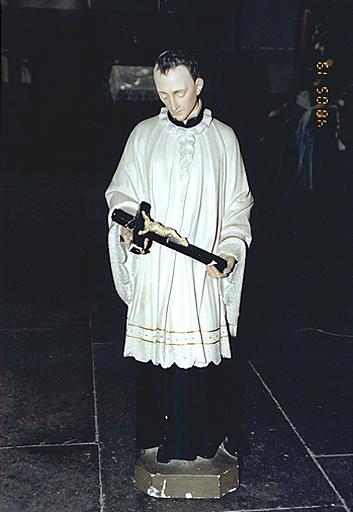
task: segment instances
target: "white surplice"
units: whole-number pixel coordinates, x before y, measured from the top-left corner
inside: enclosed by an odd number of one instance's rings
[[[117,293],[128,306],[128,312],[124,356],[131,356],[142,362],[149,362],[167,369],[174,363],[181,368],[203,367],[212,362],[219,365],[222,358],[231,358],[230,337],[236,334],[246,252],[251,240],[249,217],[253,201],[248,185],[238,141],[234,132],[230,127],[213,118],[210,110],[204,109],[202,120],[195,126],[186,128],[175,124],[169,119],[166,108],[162,108],[160,114],[139,123],[131,133],[119,164],[106,193],[109,210],[109,231],[108,240],[112,271]],[[216,279],[207,275],[205,265],[154,242],[147,255],[136,255],[127,251],[120,237],[120,227],[110,220],[112,211],[119,208],[135,215],[141,201],[151,203],[151,217],[166,226],[173,228],[190,243],[217,254],[234,256],[239,261],[228,278]]]

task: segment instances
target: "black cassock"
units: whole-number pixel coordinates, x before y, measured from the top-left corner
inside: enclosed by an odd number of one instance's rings
[[[244,382],[244,367],[238,359],[225,359],[217,366],[212,363],[204,368],[193,367],[189,369],[182,369],[174,365],[168,369],[164,369],[151,363],[136,363],[137,418],[136,427],[136,440],[138,449],[158,447],[158,462],[167,462],[172,459],[193,460],[198,456],[212,458],[220,445],[225,439],[225,447],[233,455],[243,455],[247,450],[247,444],[240,428],[240,416]]]

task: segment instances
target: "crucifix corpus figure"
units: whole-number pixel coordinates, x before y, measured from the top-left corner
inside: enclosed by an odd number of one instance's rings
[[[117,292],[128,308],[124,356],[135,358],[137,373],[137,423],[136,434],[137,448],[141,450],[156,449],[157,463],[167,464],[174,460],[193,461],[198,457],[212,459],[221,445],[230,455],[236,455],[236,428],[232,424],[231,399],[232,389],[226,387],[225,360],[232,357],[232,344],[236,335],[246,252],[251,241],[250,214],[253,203],[237,138],[232,128],[213,117],[200,98],[204,83],[200,75],[197,61],[184,50],[168,50],[159,55],[154,68],[154,78],[159,97],[164,105],[158,115],[142,121],[131,132],[116,171],[106,192],[106,198],[109,208],[109,249],[113,276]],[[170,226],[181,239],[224,258],[228,264],[221,273],[213,261],[207,265],[154,242],[139,254],[132,251],[133,232],[127,227],[120,226],[112,220],[112,211],[120,209],[134,216],[144,200],[152,206],[150,216],[144,212],[145,228],[138,233],[147,235],[150,225]]]

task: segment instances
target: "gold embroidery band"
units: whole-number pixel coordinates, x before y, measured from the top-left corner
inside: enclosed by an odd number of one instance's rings
[[[126,328],[131,327],[136,327],[145,330],[154,332],[159,331],[165,332],[168,333],[183,334],[204,333],[210,333],[215,332],[222,329],[222,328],[226,328],[226,325],[221,325],[221,326],[211,330],[207,330],[199,331],[201,330],[185,331],[179,331],[167,330],[160,328],[154,328],[156,329],[145,327],[140,325],[128,323]]]
[[[224,338],[228,338],[228,335],[221,336],[217,341],[206,343],[208,342],[202,342],[202,341],[194,343],[170,343],[156,339],[157,340],[150,340],[139,337],[129,334],[126,335],[127,339],[128,338],[138,339],[137,340],[149,343],[155,343],[164,344],[168,346],[180,346],[201,345],[213,345],[218,343]]]

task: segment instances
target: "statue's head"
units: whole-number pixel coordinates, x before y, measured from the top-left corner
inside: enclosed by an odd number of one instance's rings
[[[154,69],[154,79],[158,94],[161,100],[167,108],[171,115],[179,121],[186,122],[189,117],[191,117],[197,105],[199,95],[203,89],[204,81],[199,75],[199,70],[197,61],[193,57],[183,50],[167,50],[158,57]]]

